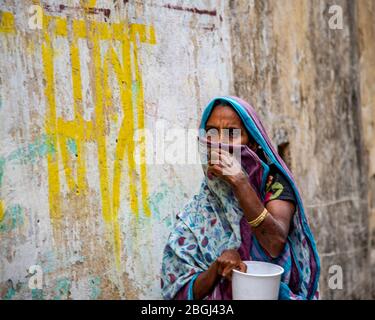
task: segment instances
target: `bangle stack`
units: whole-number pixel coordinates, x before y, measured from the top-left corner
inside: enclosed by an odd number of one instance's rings
[[[265,207],[264,209],[260,215],[256,218],[253,220],[247,222],[250,224],[250,226],[255,228],[259,226],[264,220],[268,214],[269,213]]]

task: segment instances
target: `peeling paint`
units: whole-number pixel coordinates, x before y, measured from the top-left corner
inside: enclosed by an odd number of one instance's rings
[[[16,293],[15,289],[12,287],[10,288],[9,288],[7,292],[3,298],[5,300],[12,300],[12,299]]]
[[[97,276],[89,279],[90,291],[89,299],[95,300],[98,299],[101,293],[101,289],[100,287],[101,281],[99,276]]]
[[[31,289],[31,296],[32,300],[45,300],[45,295],[42,289]]]
[[[0,176],[1,174],[1,167],[5,165],[5,162],[17,162],[25,164],[26,163],[35,163],[38,159],[46,157],[49,155],[53,155],[57,152],[52,142],[51,138],[43,133],[40,137],[36,138],[33,142],[26,145],[27,146],[22,146],[11,152],[8,156],[4,157],[0,160]]]
[[[9,232],[13,230],[22,226],[23,226],[24,222],[24,213],[20,205],[12,205],[6,208],[6,210],[1,214],[4,209],[3,206],[2,208],[3,204],[4,203],[0,202],[0,233],[4,233]]]
[[[75,140],[71,138],[68,138],[67,141],[67,145],[68,149],[71,154],[71,155],[78,156],[77,149],[77,144]]]
[[[58,279],[55,289],[55,295],[53,299],[54,300],[70,299],[69,298],[70,294],[70,290],[71,284],[70,280],[66,278],[61,278],[63,279]]]

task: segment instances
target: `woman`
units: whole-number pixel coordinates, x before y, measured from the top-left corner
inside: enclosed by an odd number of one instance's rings
[[[231,280],[233,268],[246,272],[245,260],[254,260],[274,263],[283,267],[285,271],[282,276],[279,294],[279,299],[317,299],[320,264],[315,243],[306,219],[301,198],[293,177],[284,162],[276,152],[254,110],[249,104],[237,97],[219,97],[212,100],[204,110],[200,126],[200,132],[205,132],[205,137],[200,136],[200,141],[207,142],[212,159],[203,165],[205,175],[200,191],[176,217],[176,223],[169,237],[163,256],[161,282],[162,295],[166,299],[205,299],[209,300],[232,299]],[[239,148],[240,162],[233,157],[234,150],[224,150],[226,140],[233,147]]]

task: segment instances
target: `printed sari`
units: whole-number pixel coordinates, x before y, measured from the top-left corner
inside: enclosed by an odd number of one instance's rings
[[[222,96],[212,100],[205,108],[202,117],[200,127],[203,130],[214,106],[218,99],[228,102],[240,117],[247,131],[262,149],[268,161],[264,161],[247,147],[241,150],[242,165],[249,177],[249,181],[263,203],[266,201],[266,182],[271,165],[277,168],[279,173],[283,176],[290,186],[296,200],[296,211],[293,216],[287,241],[281,254],[275,258],[271,257],[261,246],[252,232],[245,218],[242,210],[230,186],[220,179],[208,179],[206,172],[199,191],[176,217],[176,221],[163,253],[161,273],[161,287],[163,299],[194,299],[193,286],[195,279],[203,272],[221,255],[224,250],[233,249],[237,250],[242,260],[264,261],[277,264],[284,268],[279,293],[279,299],[307,300],[319,298],[318,284],[320,272],[320,263],[316,245],[307,220],[299,191],[291,173],[273,146],[253,108],[249,104],[238,97],[228,96]],[[203,300],[232,300],[231,282],[222,278]]]

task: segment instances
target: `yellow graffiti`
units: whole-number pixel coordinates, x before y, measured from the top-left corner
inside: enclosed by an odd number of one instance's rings
[[[145,157],[145,142],[144,138],[139,141],[141,161],[138,169],[135,158],[134,132],[145,127],[143,85],[138,54],[139,47],[137,39],[142,43],[156,44],[154,27],[138,24],[112,23],[78,20],[68,20],[64,18],[43,15],[43,38],[41,50],[45,81],[44,92],[46,100],[45,130],[56,152],[47,156],[49,192],[50,219],[54,224],[62,218],[62,202],[59,159],[60,159],[67,186],[78,197],[86,194],[88,189],[86,175],[86,143],[92,141],[97,144],[98,154],[98,165],[103,219],[113,235],[113,244],[117,268],[120,266],[121,240],[118,217],[120,205],[120,186],[124,160],[127,164],[128,186],[131,212],[137,216],[139,215],[139,199],[137,189],[137,169],[139,172],[142,210],[146,216],[152,216],[148,203],[148,190]],[[56,54],[53,43],[58,36],[68,39],[71,64],[73,104],[74,120],[67,120],[57,115],[54,61]],[[85,39],[90,46],[93,67],[92,80],[92,87],[94,106],[94,118],[86,121],[83,117],[82,87],[80,53],[78,44],[80,39]],[[107,147],[108,123],[109,119],[116,122],[119,118],[118,114],[108,117],[109,107],[112,103],[112,91],[109,81],[111,74],[116,78],[119,88],[122,116],[114,155],[112,181],[110,181],[110,168]],[[10,30],[10,25],[14,27],[14,16],[3,12],[0,31]],[[68,141],[75,141],[75,158],[70,154],[67,147]],[[114,46],[115,42],[120,45],[121,53],[117,54]],[[132,87],[134,81],[138,87],[137,92],[135,96]],[[107,41],[106,51],[103,55],[102,42]],[[90,1],[91,6],[96,1]]]
[[[14,17],[12,13],[10,12],[4,12],[0,11],[0,33],[14,33],[15,31],[14,21]],[[4,201],[0,199],[0,220],[1,222],[4,217],[5,212],[4,208],[6,206],[4,205]]]
[[[15,32],[14,21],[14,17],[12,13],[8,12],[0,12],[0,33],[11,33]]]
[[[0,222],[3,220],[5,212],[4,208],[4,204],[2,200],[0,200]]]
[[[46,77],[50,85],[46,94],[50,112],[45,128],[50,135],[58,137],[68,186],[78,194],[86,191],[85,152],[84,142],[93,138],[98,146],[98,163],[102,201],[103,219],[112,227],[116,264],[120,265],[120,254],[121,250],[120,233],[118,218],[120,199],[120,185],[123,160],[128,162],[128,182],[131,210],[135,215],[139,214],[137,188],[135,183],[136,166],[134,155],[135,147],[133,138],[135,129],[132,95],[132,70],[130,60],[130,43],[133,39],[133,47],[136,48],[135,33],[139,33],[141,42],[147,42],[146,34],[146,27],[141,25],[111,24],[91,22],[86,29],[83,21],[73,20],[72,25],[73,33],[70,48],[72,71],[74,110],[75,117],[73,121],[66,121],[59,118],[56,124],[56,107],[54,99],[53,77]],[[106,135],[105,104],[108,104],[110,88],[108,81],[110,67],[112,68],[119,84],[123,117],[118,136],[114,161],[112,186],[110,185]],[[84,37],[92,43],[92,51],[95,80],[94,78],[95,123],[83,120],[82,111],[82,90],[81,85],[78,40]],[[53,177],[50,181],[50,205],[55,210],[53,217],[60,218],[60,206],[56,201],[60,192],[59,187],[59,177],[54,168],[57,164],[56,159],[48,159]],[[74,138],[77,144],[78,165],[77,170],[77,182],[74,178],[68,162],[66,143],[66,138]],[[53,52],[49,35],[45,30],[44,46],[46,53],[43,57],[43,62],[46,74],[50,73],[53,65]],[[150,211],[147,200],[147,183],[145,166],[143,163],[140,170],[143,212],[149,217]],[[118,57],[114,48],[110,45],[102,61],[100,42],[104,40],[115,40],[120,41],[122,49],[122,58]],[[138,94],[137,102],[138,129],[144,129],[144,107],[139,95],[143,96],[142,87]],[[59,18],[55,18],[55,32],[57,36],[67,36],[67,22]],[[138,65],[135,65],[135,80],[142,84]],[[134,59],[136,59],[137,49],[133,49]],[[49,26],[52,19],[44,19]],[[155,43],[153,35],[150,42]],[[140,150],[145,150],[142,144]],[[153,31],[149,33],[154,35]]]
[[[44,91],[48,108],[46,110],[46,114],[45,129],[47,134],[51,139],[52,144],[55,148],[57,146],[58,138],[57,133],[55,92],[54,83],[53,56],[53,50],[51,40],[46,26],[48,26],[49,19],[46,16],[43,21],[44,23],[44,41],[42,45],[42,56],[44,68],[44,73],[46,82]],[[47,154],[48,172],[49,194],[50,215],[52,220],[61,218],[60,203],[60,195],[59,172],[58,160],[55,155]]]
[[[80,3],[81,7],[86,8],[94,7],[96,4],[96,0],[88,0],[86,1],[80,0]]]

